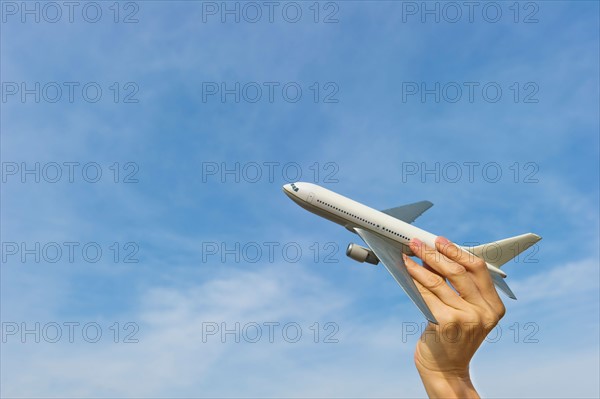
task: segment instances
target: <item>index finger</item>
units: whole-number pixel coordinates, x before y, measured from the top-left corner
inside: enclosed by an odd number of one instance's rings
[[[481,294],[488,303],[498,309],[503,307],[502,302],[494,286],[490,273],[484,260],[461,248],[444,237],[438,236],[435,241],[437,250],[450,259],[462,265],[473,275],[473,279]]]

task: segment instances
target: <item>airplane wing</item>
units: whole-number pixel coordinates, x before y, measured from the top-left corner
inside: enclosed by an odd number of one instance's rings
[[[431,207],[433,203],[426,201],[422,201],[415,203],[397,207],[388,209],[380,211],[394,217],[407,223],[411,223],[419,216]]]
[[[379,236],[359,228],[354,228],[357,233],[371,249],[402,288],[427,319],[434,324],[438,323],[425,302],[422,297],[412,278],[409,274],[404,263],[401,250],[398,244]]]

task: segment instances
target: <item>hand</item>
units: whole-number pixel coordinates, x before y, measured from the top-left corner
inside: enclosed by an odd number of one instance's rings
[[[423,267],[405,256],[405,263],[423,298],[438,321],[438,325],[429,323],[417,344],[414,357],[415,363],[429,397],[479,397],[471,382],[469,374],[469,362],[487,335],[496,325],[505,313],[505,308],[497,293],[486,265],[483,260],[461,249],[443,237],[437,237],[436,248],[429,247],[417,239],[411,240],[410,247],[417,257],[423,260]]]

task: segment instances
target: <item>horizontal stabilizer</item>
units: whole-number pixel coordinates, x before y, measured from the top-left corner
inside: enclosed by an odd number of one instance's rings
[[[515,295],[507,284],[504,280],[503,277],[496,273],[492,272],[493,273],[490,273],[493,281],[496,287],[506,294],[509,298],[513,299],[517,299]]]

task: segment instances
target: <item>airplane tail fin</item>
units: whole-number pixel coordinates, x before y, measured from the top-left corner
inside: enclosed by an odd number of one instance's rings
[[[466,247],[467,250],[477,256],[483,259],[489,264],[495,267],[499,268],[506,263],[539,241],[541,237],[532,233],[528,233],[522,235],[516,236],[493,242],[471,247]]]
[[[513,299],[517,298],[503,279],[506,276],[499,273],[503,273],[499,268],[506,263],[541,240],[541,236],[531,233],[521,235],[512,237],[489,243],[471,247],[465,247],[465,249],[482,259],[492,266],[490,269],[492,279],[497,288],[504,292],[508,296]]]

